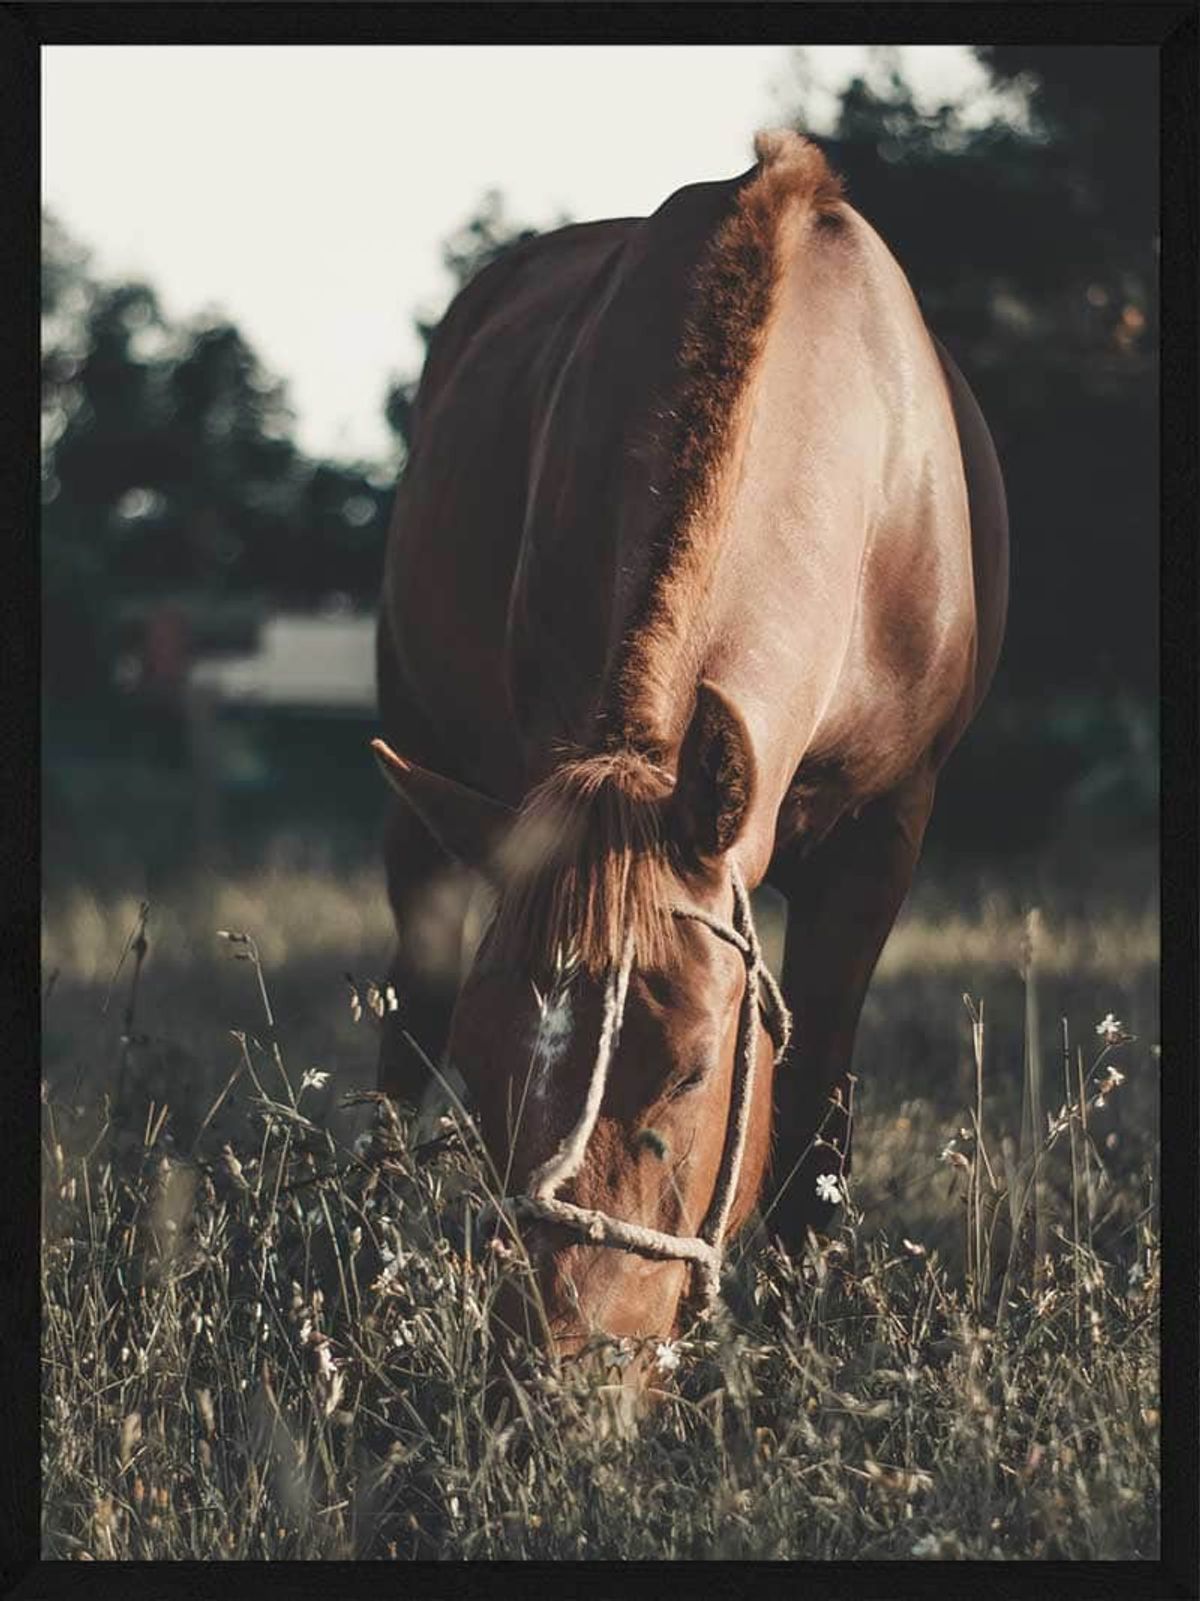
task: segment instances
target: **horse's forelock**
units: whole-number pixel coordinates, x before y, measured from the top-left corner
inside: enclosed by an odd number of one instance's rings
[[[665,957],[671,933],[671,873],[663,803],[673,787],[670,777],[648,759],[630,750],[577,756],[564,762],[525,800],[504,851],[504,882],[496,918],[495,947],[498,955],[527,970],[545,971],[568,955],[595,976],[619,964],[630,933],[638,963],[653,967]]]

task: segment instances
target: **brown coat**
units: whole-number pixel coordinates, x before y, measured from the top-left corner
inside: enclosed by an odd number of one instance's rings
[[[902,270],[808,142],[788,132],[759,136],[756,166],[737,179],[682,188],[649,217],[572,226],[521,245],[480,274],[456,300],[434,339],[417,400],[413,445],[389,536],[379,640],[381,710],[397,788],[433,832],[466,860],[477,802],[477,856],[506,827],[504,807],[564,824],[558,855],[501,898],[500,917],[457,1004],[451,1050],[472,1058],[489,1141],[528,1171],[563,1132],[549,1114],[517,1140],[499,1110],[517,1072],[525,979],[497,1000],[496,951],[530,973],[564,939],[582,941],[583,964],[595,978],[634,927],[640,951],[625,1033],[659,1064],[612,1068],[611,1114],[596,1126],[596,1163],[578,1176],[577,1193],[602,1209],[637,1208],[652,1226],[666,1211],[617,1159],[632,1124],[672,1100],[685,1035],[710,1037],[716,1063],[688,1116],[720,1139],[740,975],[693,930],[668,955],[664,897],[675,891],[727,918],[731,862],[752,888],[769,876],[790,903],[782,988],[796,1019],[796,1044],[776,1097],[774,1175],[794,1188],[774,1217],[793,1241],[814,1214],[808,1141],[847,1068],[865,986],[912,874],[941,764],[979,705],[996,667],[1007,600],[1007,528],[1002,481],[987,428],[963,379],[929,333]],[[388,875],[401,938],[397,987],[419,989],[420,952],[404,942],[410,900],[437,865],[407,820],[392,837]],[[769,1156],[770,1071],[764,1070],[737,1216],[751,1207]],[[558,1070],[564,1108],[580,1094],[593,1041],[571,1046]],[[717,1158],[697,1147],[691,1162],[697,1216]],[[610,1327],[619,1268],[600,1270]],[[384,1087],[410,1087],[384,1051]],[[681,1281],[681,1269],[658,1267],[661,1283]]]

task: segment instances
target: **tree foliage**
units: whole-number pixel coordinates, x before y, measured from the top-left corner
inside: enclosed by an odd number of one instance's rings
[[[41,404],[43,457],[41,534],[46,688],[50,695],[76,696],[111,682],[121,611],[130,600],[183,595],[210,602],[252,593],[272,605],[312,606],[333,592],[363,606],[373,605],[378,589],[388,506],[397,464],[313,461],[298,449],[284,385],[265,370],[243,333],[229,319],[205,314],[177,324],[168,320],[152,287],[140,282],[104,282],[92,274],[88,253],[51,214],[43,218]],[[499,193],[491,190],[443,248],[443,263],[456,289],[509,246],[536,231],[510,221]],[[403,447],[416,378],[391,386],[384,412]],[[414,325],[426,345],[439,319],[417,314]]]
[[[235,594],[260,594],[276,604],[312,605],[330,591],[346,592],[366,606],[374,599],[390,482],[357,464],[312,462],[297,448],[284,386],[266,371],[242,332],[228,320],[211,314],[172,324],[151,287],[139,282],[104,283],[92,275],[86,254],[53,218],[45,219],[43,244],[42,471],[42,560],[46,688],[51,696],[91,691],[110,680],[121,607],[134,598],[184,595],[213,602]]]

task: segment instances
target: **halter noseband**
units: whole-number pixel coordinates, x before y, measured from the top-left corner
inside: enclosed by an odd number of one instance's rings
[[[790,1013],[763,959],[752,919],[748,892],[737,866],[732,867],[734,911],[731,925],[696,907],[671,906],[672,916],[698,922],[741,953],[747,968],[746,986],[740,1006],[730,1115],[713,1197],[697,1236],[672,1235],[558,1199],[557,1190],[577,1174],[600,1111],[608,1070],[622,1023],[634,955],[632,940],[627,940],[620,965],[609,972],[597,1055],[581,1116],[556,1152],[531,1174],[526,1193],[504,1199],[499,1209],[511,1217],[524,1217],[566,1228],[589,1244],[609,1246],[652,1258],[692,1262],[700,1272],[700,1313],[708,1313],[717,1298],[725,1232],[740,1176],[752,1101],[755,1050],[754,1015],[757,1004],[775,1044],[777,1062],[785,1050],[791,1030]]]

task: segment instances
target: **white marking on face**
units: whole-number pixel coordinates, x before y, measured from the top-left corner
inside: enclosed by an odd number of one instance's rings
[[[555,1067],[563,1060],[569,1047],[573,1026],[573,1017],[569,990],[563,988],[552,992],[540,1001],[538,1017],[531,1040],[532,1076],[531,1093],[536,1099],[544,1099]]]

